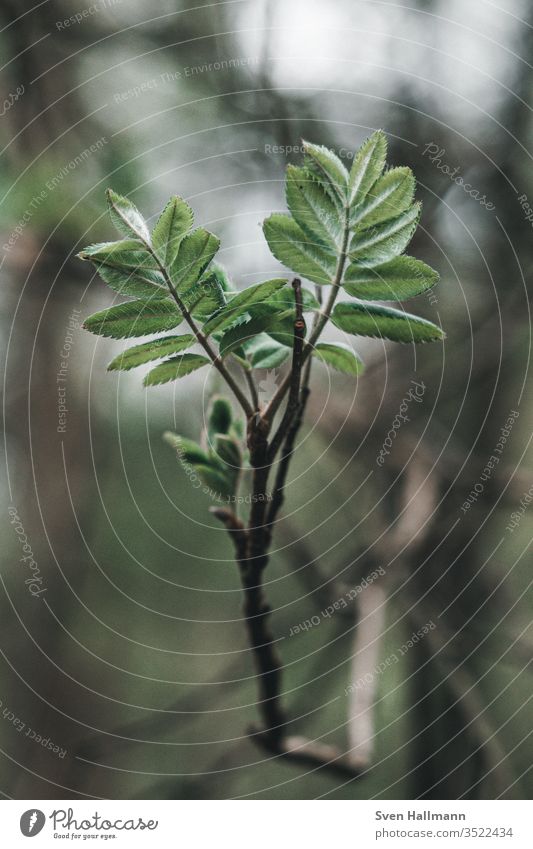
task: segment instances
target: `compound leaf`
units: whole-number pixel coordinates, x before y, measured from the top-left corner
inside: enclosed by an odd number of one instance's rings
[[[137,337],[169,330],[181,323],[182,316],[179,310],[172,302],[163,300],[147,301],[136,300],[114,306],[96,313],[86,319],[83,325],[84,329],[101,336],[116,338]]]

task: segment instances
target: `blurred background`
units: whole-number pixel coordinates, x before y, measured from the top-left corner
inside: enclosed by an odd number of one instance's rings
[[[6,475],[2,478],[2,580],[0,720],[1,792],[6,798],[527,798],[532,791],[531,555],[533,476],[529,366],[533,183],[530,163],[533,5],[525,1],[396,0],[230,0],[212,3],[96,0],[91,6],[53,0],[35,5],[2,0],[1,15],[1,325]],[[284,168],[299,159],[301,138],[328,145],[349,163],[355,149],[379,126],[388,134],[390,163],[413,167],[424,212],[411,252],[439,270],[442,282],[408,306],[446,329],[446,343],[417,348],[354,340],[368,367],[358,382],[315,365],[313,389],[267,576],[273,630],[285,663],[284,700],[294,732],[372,757],[372,767],[357,780],[276,760],[255,747],[245,734],[255,715],[255,684],[241,616],[239,579],[226,533],[209,515],[210,498],[194,489],[161,435],[168,428],[195,438],[202,426],[207,395],[220,388],[214,378],[187,380],[145,391],[138,373],[106,373],[105,364],[125,346],[81,331],[83,317],[113,303],[113,293],[74,255],[89,242],[115,238],[105,210],[105,187],[127,194],[152,220],[173,192],[188,198],[199,222],[222,238],[221,260],[239,287],[281,272],[264,241],[259,223],[274,209],[283,209]],[[380,465],[376,460],[410,389],[408,413]],[[356,602],[329,615],[323,612],[350,591]],[[265,393],[279,374],[264,373]]]

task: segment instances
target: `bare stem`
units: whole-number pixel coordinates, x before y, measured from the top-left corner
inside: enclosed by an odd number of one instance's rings
[[[256,385],[250,370],[242,365],[242,368],[246,381],[248,385],[253,406],[255,411],[259,411],[259,399]]]
[[[268,453],[268,460],[272,462],[298,409],[300,396],[301,377],[303,362],[303,352],[306,328],[303,316],[303,310],[301,282],[297,277],[293,282],[295,305],[295,316],[293,336],[293,352],[292,365],[290,373],[289,392],[287,404],[284,415],[276,433],[273,438]]]

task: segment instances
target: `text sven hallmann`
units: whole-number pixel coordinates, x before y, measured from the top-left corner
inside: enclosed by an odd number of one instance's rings
[[[422,811],[412,810],[408,810],[406,814],[402,813],[387,813],[378,810],[375,814],[375,820],[422,820],[426,821],[437,820],[466,820],[466,814],[462,813],[439,813],[426,810]]]

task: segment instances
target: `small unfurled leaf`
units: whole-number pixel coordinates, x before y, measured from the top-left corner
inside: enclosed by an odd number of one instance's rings
[[[219,497],[225,500],[229,500],[235,494],[236,476],[226,469],[219,466],[198,464],[194,466],[196,471],[205,485],[211,490],[211,494],[215,497]]]
[[[364,364],[361,360],[349,346],[343,343],[334,343],[322,342],[317,344],[312,353],[318,359],[337,370],[343,373],[351,375],[359,375],[364,369]]]
[[[228,399],[221,396],[215,396],[212,400],[208,416],[208,436],[211,441],[216,434],[227,434],[231,426],[232,420],[232,408]]]
[[[344,288],[351,295],[366,300],[403,300],[417,295],[431,288],[439,279],[438,273],[421,261],[409,256],[400,256],[382,265],[372,268],[366,268],[353,264],[347,268],[344,279]]]
[[[334,191],[342,202],[346,202],[348,185],[349,175],[342,161],[330,150],[323,146],[310,143],[304,140],[303,144],[306,156],[306,165],[311,168],[320,177],[322,182],[326,182]]]
[[[170,431],[166,431],[163,435],[163,439],[177,451],[179,459],[186,463],[193,464],[210,464],[210,459],[207,453],[195,442]]]
[[[253,368],[262,369],[270,369],[278,367],[286,361],[291,353],[290,348],[272,339],[266,334],[261,334],[246,345],[246,353]]]
[[[443,339],[445,335],[441,328],[431,322],[424,319],[399,310],[383,306],[360,304],[352,302],[343,302],[336,305],[332,314],[332,321],[340,329],[351,334],[365,336],[386,338],[396,342],[428,342]]]
[[[353,263],[365,267],[374,267],[389,261],[403,252],[411,239],[416,229],[420,213],[420,204],[416,203],[408,210],[396,217],[380,225],[355,233],[350,244],[350,258]]]
[[[337,210],[330,197],[312,174],[305,169],[289,165],[287,169],[286,182],[286,195],[287,205],[291,214],[302,230],[308,234],[313,242],[321,244],[330,251],[335,251],[342,236],[342,228]]]
[[[101,336],[116,338],[137,337],[170,330],[182,322],[182,316],[179,310],[172,302],[163,300],[147,301],[137,300],[114,306],[96,313],[86,319],[83,325],[84,329]]]
[[[360,229],[366,229],[386,221],[397,216],[410,207],[413,201],[415,186],[415,180],[411,170],[405,166],[389,170],[377,180],[368,192],[363,202],[353,209],[350,221],[351,226]]]
[[[215,331],[219,331],[230,325],[237,317],[248,310],[252,305],[265,301],[274,293],[284,286],[288,281],[284,278],[276,278],[262,283],[250,286],[233,296],[229,302],[212,316],[203,326],[203,333],[207,336]]]
[[[152,369],[145,377],[143,383],[146,386],[156,385],[172,381],[185,376],[209,363],[209,359],[201,355],[195,354],[184,354],[169,359]]]
[[[182,351],[194,344],[196,341],[195,335],[190,334],[179,336],[169,336],[161,338],[129,348],[116,357],[107,367],[108,370],[128,370],[154,360],[162,358],[174,353]]]
[[[242,463],[242,457],[239,445],[231,436],[218,433],[215,438],[213,447],[218,459],[232,470],[235,475],[239,473]]]
[[[274,256],[286,267],[305,278],[319,284],[330,284],[336,269],[336,258],[335,254],[328,252],[319,244],[313,242],[310,236],[306,235],[296,222],[288,216],[275,213],[265,220],[263,227],[265,237]]]
[[[135,205],[128,199],[118,194],[111,189],[107,189],[107,194],[110,216],[113,223],[119,232],[123,235],[129,238],[139,239],[144,242],[150,243],[150,234],[146,223],[143,217]]]
[[[168,270],[176,259],[181,242],[191,229],[194,218],[192,209],[181,197],[175,196],[170,199],[155,225],[152,234],[152,245],[159,259]]]
[[[353,161],[349,177],[349,203],[352,207],[360,203],[365,197],[376,181],[381,176],[385,164],[387,149],[387,142],[385,134],[379,129],[369,137],[359,149]]]
[[[177,254],[169,270],[170,276],[175,287],[179,293],[184,292],[198,281],[217,252],[220,244],[219,238],[202,228],[198,228],[183,238],[180,243]]]

